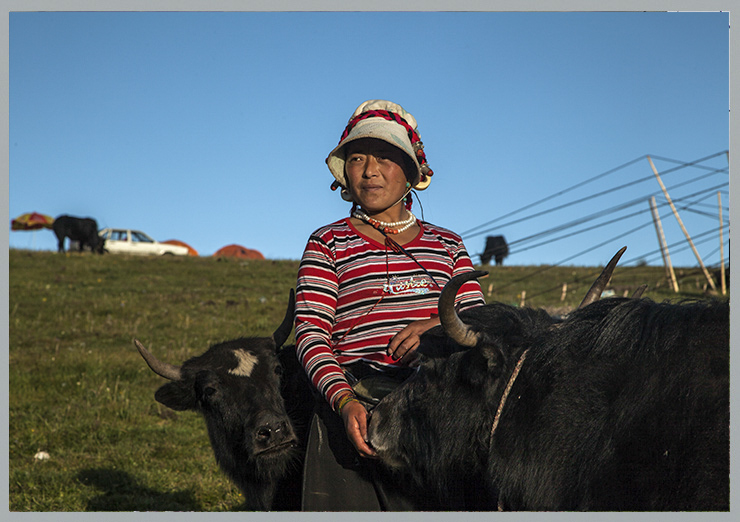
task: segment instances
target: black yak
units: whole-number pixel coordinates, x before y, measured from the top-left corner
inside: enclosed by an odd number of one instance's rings
[[[492,258],[494,259],[497,266],[503,264],[503,260],[509,255],[509,248],[504,236],[498,235],[496,236],[487,236],[486,241],[486,245],[483,254],[480,255],[481,263],[484,264],[489,264]]]
[[[729,303],[721,301],[657,303],[647,299],[612,298],[587,304],[560,322],[541,310],[525,309],[494,303],[456,314],[451,303],[462,282],[485,273],[477,272],[456,277],[444,288],[439,307],[442,324],[424,335],[419,352],[426,356],[417,373],[387,397],[374,409],[369,426],[369,440],[387,466],[412,474],[420,487],[436,488],[440,494],[466,476],[477,476],[503,510],[729,510]]]
[[[205,419],[212,448],[219,466],[241,490],[245,500],[244,510],[300,510],[300,490],[302,453],[305,449],[305,434],[312,405],[307,377],[296,357],[293,345],[280,349],[291,333],[294,307],[294,294],[291,289],[289,304],[284,320],[270,338],[241,338],[213,345],[203,354],[188,360],[180,367],[158,361],[137,339],[135,344],[141,355],[155,373],[172,381],[160,387],[154,395],[157,401],[172,409],[198,411]]]
[[[58,252],[65,252],[64,241],[67,237],[78,243],[79,250],[81,253],[86,245],[94,252],[103,253],[105,241],[98,234],[98,226],[96,221],[91,218],[80,218],[67,215],[60,215],[54,221],[52,227],[58,241]]]

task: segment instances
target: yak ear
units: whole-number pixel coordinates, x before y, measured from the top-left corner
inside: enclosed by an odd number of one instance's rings
[[[485,384],[497,379],[500,375],[503,364],[503,357],[500,350],[497,346],[484,342],[478,346],[468,349],[463,356],[463,362],[461,366],[461,379],[467,382],[474,387],[482,387],[486,388]]]
[[[485,359],[487,363],[488,372],[499,372],[504,363],[504,356],[501,349],[497,343],[486,342],[483,343],[477,348]]]
[[[155,400],[168,407],[176,411],[195,410],[197,403],[192,383],[188,383],[188,381],[175,381],[161,386],[155,393]]]

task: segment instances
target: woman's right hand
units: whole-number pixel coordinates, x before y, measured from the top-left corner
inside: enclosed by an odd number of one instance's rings
[[[358,452],[361,456],[370,458],[376,456],[375,451],[367,444],[367,412],[365,408],[359,401],[353,400],[344,405],[341,409],[341,415],[343,419],[347,436]]]

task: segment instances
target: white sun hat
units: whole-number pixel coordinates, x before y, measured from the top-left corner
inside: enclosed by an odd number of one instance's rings
[[[327,157],[326,162],[336,181],[332,185],[333,191],[340,186],[346,189],[345,170],[345,145],[355,140],[363,138],[374,138],[382,140],[395,146],[404,152],[410,159],[416,170],[411,181],[412,189],[423,190],[429,186],[433,172],[428,166],[421,141],[417,129],[417,123],[414,117],[397,104],[386,100],[368,100],[361,104],[354,112],[347,125],[338,144]]]

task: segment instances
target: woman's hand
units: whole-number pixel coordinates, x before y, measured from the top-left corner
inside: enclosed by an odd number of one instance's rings
[[[364,406],[360,402],[353,400],[344,405],[341,409],[341,415],[343,419],[347,436],[362,457],[376,457],[376,452],[366,443],[367,435],[367,412]]]
[[[414,321],[399,332],[391,339],[387,352],[393,359],[399,360],[404,364],[410,363],[413,359],[412,355],[420,345],[420,336],[429,329],[441,323],[438,317],[433,317],[428,319]]]

